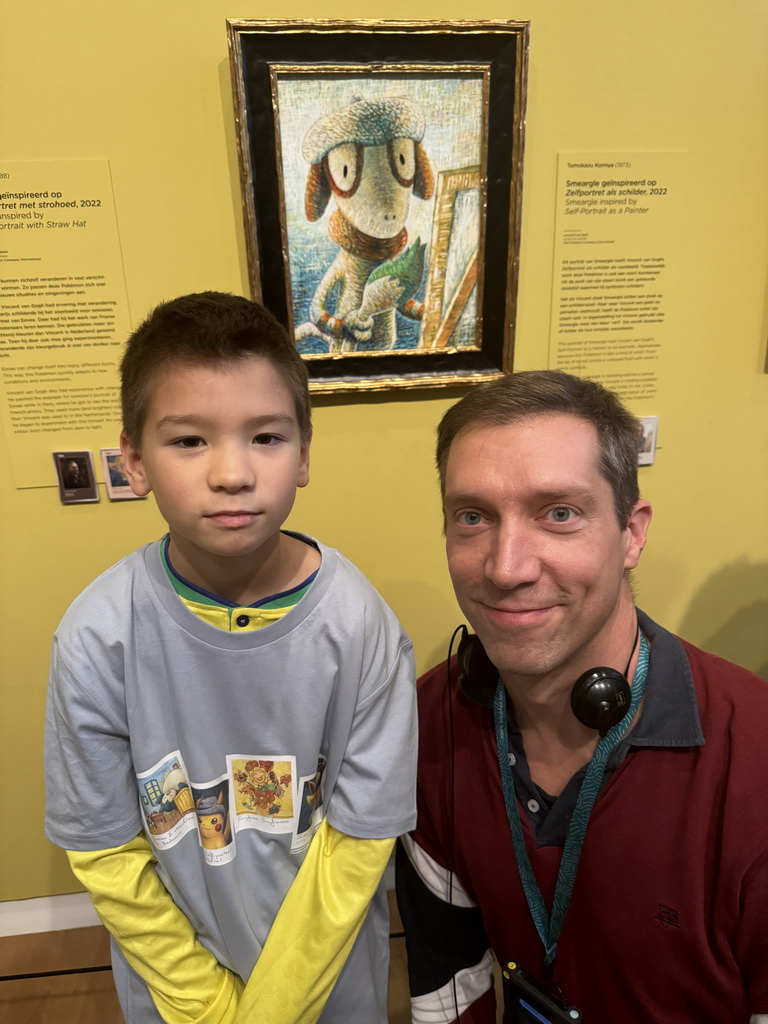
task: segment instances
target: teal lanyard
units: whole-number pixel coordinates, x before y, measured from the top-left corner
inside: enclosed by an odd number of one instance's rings
[[[628,731],[644,693],[649,661],[649,644],[641,632],[639,657],[631,689],[631,701],[628,714],[602,737],[588,765],[570,822],[557,879],[551,916],[547,910],[532,868],[525,844],[516,798],[513,775],[509,761],[506,690],[502,682],[498,683],[493,704],[498,756],[504,800],[511,831],[520,878],[534,923],[545,949],[545,965],[552,965],[557,951],[557,943],[572,893],[585,834],[591,813],[601,786],[608,757]]]

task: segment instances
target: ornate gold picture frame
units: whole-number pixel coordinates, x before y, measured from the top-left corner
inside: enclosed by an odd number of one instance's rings
[[[239,148],[247,252],[252,293],[284,322],[308,366],[312,391],[323,393],[397,387],[433,387],[485,381],[511,369],[516,309],[528,31],[528,22],[276,22],[229,20],[228,30]]]

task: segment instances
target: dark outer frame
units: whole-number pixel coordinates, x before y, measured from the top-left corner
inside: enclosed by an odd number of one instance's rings
[[[436,352],[405,354],[394,351],[375,356],[346,354],[306,360],[311,390],[319,393],[349,390],[464,385],[491,379],[512,370],[518,274],[525,99],[529,22],[268,22],[231,19],[227,21],[237,122],[250,283],[254,298],[262,302],[290,329],[292,319],[284,253],[275,120],[271,94],[270,67],[281,64],[328,64],[330,74],[338,62],[368,65],[374,70],[386,70],[387,64],[410,65],[444,63],[448,66],[488,64],[489,74],[486,204],[480,351]]]

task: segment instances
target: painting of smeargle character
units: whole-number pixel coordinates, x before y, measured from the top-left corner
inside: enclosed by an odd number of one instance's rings
[[[478,348],[480,257],[483,234],[484,90],[487,86],[481,73],[310,74],[292,71],[276,75],[276,102],[292,317],[297,348],[305,358],[350,354],[418,353]]]

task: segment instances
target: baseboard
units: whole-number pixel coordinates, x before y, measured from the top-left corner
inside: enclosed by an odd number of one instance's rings
[[[0,902],[0,937],[53,931],[97,925],[100,923],[87,893],[76,893],[66,895],[34,898],[26,900]],[[394,864],[389,863],[385,873],[385,884],[387,889],[394,889]]]
[[[25,900],[0,902],[0,937],[37,933],[92,926],[100,923],[87,893],[77,893],[65,895],[35,898]]]

